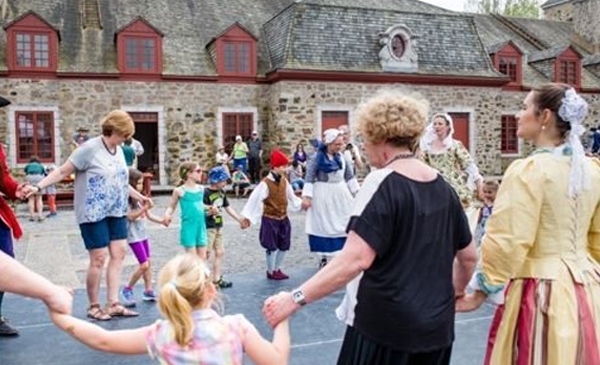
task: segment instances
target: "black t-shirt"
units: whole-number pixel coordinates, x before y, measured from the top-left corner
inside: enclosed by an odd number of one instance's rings
[[[347,230],[355,232],[375,250],[376,257],[371,267],[365,271],[359,283],[355,311],[354,327],[365,336],[383,345],[400,351],[415,352],[430,351],[449,346],[454,338],[455,299],[452,279],[453,261],[457,250],[465,248],[472,239],[467,219],[457,194],[441,176],[430,182],[417,182],[386,168],[370,173],[361,188]]]
[[[223,190],[214,190],[209,187],[204,190],[204,196],[203,201],[205,205],[209,205],[217,207],[221,213],[217,215],[206,215],[206,224],[207,228],[219,228],[223,226],[223,221],[222,208],[227,208],[229,204],[226,194]]]

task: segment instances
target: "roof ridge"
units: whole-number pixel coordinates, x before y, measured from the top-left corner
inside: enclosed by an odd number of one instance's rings
[[[524,28],[515,22],[508,18],[499,14],[491,14],[491,16],[510,29],[522,37],[532,45],[540,50],[551,48],[547,43],[539,39],[532,34]]]

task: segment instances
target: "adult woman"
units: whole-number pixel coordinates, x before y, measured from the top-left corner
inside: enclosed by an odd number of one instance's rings
[[[336,290],[364,271],[357,286],[356,306],[352,309],[354,318],[350,321],[338,360],[338,364],[350,365],[375,364],[448,364],[453,338],[454,310],[454,294],[452,278],[452,264],[458,250],[460,264],[456,284],[458,290],[463,290],[470,276],[471,267],[475,259],[474,249],[463,250],[472,239],[462,207],[455,192],[436,171],[414,157],[418,140],[424,128],[427,110],[426,104],[408,96],[389,94],[383,94],[370,99],[358,109],[358,131],[364,139],[364,150],[369,163],[379,169],[367,176],[356,199],[348,226],[349,234],[344,248],[328,265],[291,293],[283,292],[266,300],[263,312],[271,326],[290,315],[306,303],[310,303]]]
[[[350,163],[346,161],[341,151],[345,145],[342,132],[337,129],[329,129],[324,132],[323,144],[318,147],[317,151],[308,161],[305,183],[302,194],[302,208],[307,210],[306,223],[305,222],[306,232],[309,236],[309,243],[311,252],[321,255],[320,267],[327,265],[328,257],[341,250],[346,239],[346,227],[353,204],[353,195],[359,190],[359,186],[355,178]]]
[[[467,150],[460,141],[453,139],[454,128],[452,119],[448,114],[438,113],[433,116],[432,121],[427,127],[423,137],[420,143],[420,147],[424,162],[439,171],[455,190],[465,208],[470,206],[473,198],[473,190],[481,191],[483,180],[476,165]]]
[[[6,155],[1,143],[0,146],[0,192],[3,194],[0,194],[0,251],[14,259],[13,238],[18,239],[22,237],[22,231],[14,213],[3,197],[15,200],[24,198],[24,193],[21,186],[14,180],[9,171],[6,161]],[[4,295],[4,291],[0,287],[0,336],[13,336],[18,335],[18,331],[7,323],[2,315],[2,304]],[[0,269],[0,277],[7,274]]]
[[[234,167],[241,166],[244,173],[248,172],[247,171],[247,161],[249,149],[246,143],[245,143],[240,135],[237,135],[235,139],[235,143],[233,147],[231,158],[233,159],[233,163]]]
[[[126,217],[129,195],[139,200],[145,200],[143,196],[128,184],[128,171],[121,147],[124,141],[132,136],[135,131],[133,120],[125,111],[116,110],[109,113],[101,122],[102,135],[91,139],[76,149],[65,163],[38,183],[27,190],[29,194],[37,192],[75,172],[74,203],[75,214],[90,261],[86,278],[87,293],[90,304],[87,316],[97,320],[107,320],[114,316],[136,316],[136,313],[125,308],[118,300],[119,282],[126,250],[127,231],[126,226]],[[107,255],[109,256],[107,267],[107,310],[102,309],[99,302],[99,294],[100,282]]]
[[[518,113],[518,136],[533,143],[537,148],[530,157],[513,162],[504,175],[481,248],[482,254],[480,268],[477,273],[478,290],[457,301],[457,310],[467,311],[479,307],[489,294],[499,291],[509,281],[504,304],[498,308],[492,324],[485,364],[538,364],[553,365],[600,364],[598,333],[600,326],[600,197],[600,164],[597,159],[586,158],[579,137],[584,131],[582,123],[587,113],[587,104],[570,86],[561,84],[546,84],[532,90],[526,97],[523,110]]]
[[[225,168],[228,175],[231,175],[230,170],[228,164],[229,159],[229,155],[225,152],[224,146],[219,146],[215,155],[215,161],[217,166],[222,166]]]

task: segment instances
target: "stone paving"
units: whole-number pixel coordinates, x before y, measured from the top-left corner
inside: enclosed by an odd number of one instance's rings
[[[291,214],[293,239],[291,249],[285,260],[284,270],[292,276],[289,280],[279,282],[266,280],[264,272],[264,252],[258,242],[258,226],[241,231],[233,219],[225,217],[226,250],[224,272],[235,285],[223,291],[224,313],[243,313],[266,338],[271,338],[271,330],[264,320],[260,311],[263,302],[268,296],[281,290],[290,290],[312,275],[317,270],[318,258],[310,254],[304,229],[304,212]],[[4,313],[21,332],[21,336],[14,338],[0,338],[0,365],[38,364],[51,365],[82,365],[104,363],[138,365],[152,363],[147,356],[118,356],[91,350],[71,339],[51,324],[44,305],[37,301],[8,294],[5,301]],[[57,283],[75,288],[74,315],[84,319],[87,302],[84,286],[88,257],[82,243],[72,210],[61,210],[57,217],[47,219],[43,222],[29,222],[25,204],[20,204],[16,210],[25,232],[24,238],[16,244],[17,258],[27,266]],[[335,365],[344,332],[344,325],[335,318],[334,309],[340,302],[343,292],[339,291],[318,302],[304,308],[291,318],[292,351],[289,365]],[[479,365],[483,362],[488,328],[493,312],[493,307],[485,305],[476,312],[456,315],[456,338],[452,358],[452,365]],[[166,261],[183,250],[178,244],[179,222],[177,217],[170,227],[166,228],[152,223],[148,223],[155,274]],[[116,319],[99,325],[109,329],[126,329],[150,324],[160,317],[156,305],[139,302],[140,317],[130,319]],[[130,253],[127,258],[122,280],[126,281],[137,263]],[[169,196],[154,197],[156,207],[153,213],[162,214],[168,202]],[[231,199],[232,207],[240,212],[246,199]],[[102,287],[101,299],[105,297]],[[253,364],[248,359],[244,363]]]

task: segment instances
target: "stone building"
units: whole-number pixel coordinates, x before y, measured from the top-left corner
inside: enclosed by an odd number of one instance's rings
[[[549,1],[542,6],[548,17],[566,21],[528,19],[451,12],[416,0],[181,0],[3,0],[0,5],[4,34],[0,39],[0,93],[13,103],[0,111],[6,123],[0,125],[0,140],[6,144],[10,166],[21,166],[34,153],[46,163],[61,163],[70,154],[73,132],[82,125],[91,129],[91,135],[99,132],[98,121],[111,110],[119,108],[130,112],[136,123],[136,137],[147,147],[139,166],[154,172],[159,184],[173,183],[175,170],[181,161],[198,160],[209,166],[219,145],[230,147],[237,133],[248,139],[252,130],[258,130],[267,147],[277,146],[289,152],[300,142],[319,135],[328,127],[355,122],[355,106],[381,88],[395,88],[419,93],[430,101],[431,112],[449,112],[456,121],[456,133],[473,154],[484,174],[500,175],[508,162],[528,152],[516,135],[515,113],[520,109],[523,98],[533,85],[551,81],[570,82],[592,105],[587,124],[598,124],[600,109],[600,59],[597,23],[589,21],[598,11],[599,0]],[[558,7],[570,6],[567,17]]]

